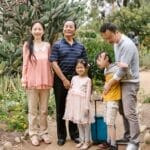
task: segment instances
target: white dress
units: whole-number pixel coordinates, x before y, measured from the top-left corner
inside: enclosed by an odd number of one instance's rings
[[[72,121],[73,122],[79,124],[84,124],[94,122],[94,116],[92,112],[91,105],[91,100],[90,102],[91,96],[91,80],[90,78],[86,76],[87,77],[81,77],[77,75],[72,78],[71,84],[71,88],[69,89],[66,101],[65,113],[63,119]]]

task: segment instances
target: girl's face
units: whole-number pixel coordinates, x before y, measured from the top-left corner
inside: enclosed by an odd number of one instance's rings
[[[86,74],[86,70],[85,66],[81,63],[78,63],[76,66],[76,73],[80,76],[85,76]]]
[[[35,23],[32,28],[31,31],[32,34],[34,38],[34,40],[41,40],[43,35],[44,35],[44,31],[43,26],[39,23]]]
[[[107,67],[108,63],[108,58],[107,57],[99,56],[97,60],[96,61],[97,64],[99,68],[103,69],[103,68]]]

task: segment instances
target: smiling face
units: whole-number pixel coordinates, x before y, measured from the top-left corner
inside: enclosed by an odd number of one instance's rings
[[[41,24],[37,22],[38,23],[33,24],[31,31],[32,36],[33,34],[34,40],[42,40],[42,36],[44,35],[44,29],[42,25],[43,24]]]
[[[76,73],[80,76],[85,76],[87,72],[87,70],[83,64],[81,63],[79,63],[77,64],[75,70],[76,68]]]
[[[69,38],[74,36],[75,34],[76,29],[75,24],[73,21],[66,21],[64,25],[63,30],[64,37],[68,38],[69,36]]]

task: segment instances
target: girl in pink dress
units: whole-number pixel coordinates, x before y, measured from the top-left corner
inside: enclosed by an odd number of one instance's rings
[[[91,112],[91,104],[90,100],[91,96],[91,80],[88,76],[87,74],[88,72],[88,66],[87,62],[83,59],[79,59],[77,62],[75,69],[78,75],[74,76],[71,81],[71,88],[70,88],[67,96],[66,107],[64,117],[65,120],[71,121],[75,123],[77,123],[79,131],[80,139],[81,140],[79,144],[76,145],[76,147],[81,149],[84,150],[89,148],[90,144],[90,123],[94,121],[93,116]]]
[[[23,63],[22,76],[22,80],[21,78],[22,85],[26,90],[28,102],[28,108],[29,134],[32,144],[36,146],[40,144],[39,139],[43,139],[45,143],[50,143],[50,139],[48,133],[47,117],[48,113],[48,102],[50,90],[52,88],[53,84],[53,77],[51,69],[51,65],[48,59],[49,56],[51,51],[49,43],[43,41],[44,29],[44,25],[39,21],[34,21],[31,27],[31,39],[29,39],[29,41],[24,43],[23,48]],[[39,121],[37,118],[39,114]],[[40,129],[38,127],[39,125]]]

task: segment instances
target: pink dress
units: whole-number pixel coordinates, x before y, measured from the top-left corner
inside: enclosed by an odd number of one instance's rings
[[[71,88],[69,89],[66,101],[66,104],[64,117],[63,119],[72,121],[73,122],[79,124],[84,124],[94,122],[94,119],[91,107],[91,100],[90,102],[91,94],[91,80],[90,78],[86,76],[87,77],[81,77],[77,75],[72,78],[71,84]]]
[[[26,87],[28,89],[50,89],[53,85],[53,76],[51,67],[51,63],[49,62],[48,58],[50,54],[50,47],[49,43],[45,42],[44,43],[42,49],[39,51],[34,51],[34,55],[35,57],[32,56],[31,59],[32,61],[29,60],[29,51],[27,42],[26,41],[23,47],[23,62],[22,77],[21,82],[22,80],[22,86]]]

